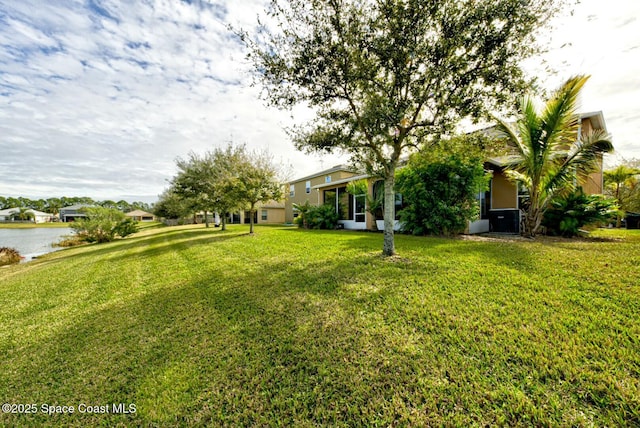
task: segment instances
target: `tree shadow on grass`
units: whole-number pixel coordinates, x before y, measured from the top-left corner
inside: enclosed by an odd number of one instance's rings
[[[419,286],[406,278],[423,274],[424,266],[417,263],[389,263],[374,252],[358,254],[351,252],[325,263],[312,259],[296,264],[280,259],[266,259],[246,270],[223,269],[193,277],[181,285],[163,283],[150,290],[91,308],[49,337],[11,350],[2,371],[2,395],[6,402],[32,402],[65,405],[123,403],[135,403],[135,414],[0,415],[0,423],[49,426],[128,425],[223,425],[232,426],[391,425],[395,423],[419,426],[446,424],[468,425],[478,421],[473,415],[488,414],[483,421],[525,424],[526,419],[503,413],[522,405],[521,396],[508,391],[529,374],[525,357],[504,346],[515,346],[512,337],[496,343],[477,334],[485,326],[469,323],[463,312],[447,313],[447,308],[439,308],[438,288]],[[421,305],[407,305],[408,290],[418,287],[429,293]],[[504,387],[499,408],[494,408],[489,395],[501,381]],[[533,398],[545,405],[547,390]],[[508,362],[517,357],[524,361],[519,368]],[[484,339],[489,345],[485,348],[477,348]],[[499,367],[502,378],[492,372]]]
[[[237,425],[268,425],[277,420],[295,425],[298,420],[314,420],[313,407],[320,398],[317,387],[335,395],[343,407],[350,397],[348,376],[344,373],[343,351],[348,354],[358,340],[357,327],[349,322],[350,314],[336,301],[338,287],[325,287],[325,276],[341,278],[340,265],[317,273],[312,270],[299,279],[308,286],[305,293],[281,283],[281,276],[270,277],[276,266],[266,266],[251,274],[228,272],[197,279],[181,287],[168,286],[140,296],[99,306],[77,319],[71,320],[56,334],[10,352],[8,360],[11,370],[4,370],[3,395],[8,402],[32,402],[64,405],[120,403],[135,403],[138,411],[132,415],[0,415],[1,422],[50,426],[84,426],[102,423],[130,425],[207,423]],[[327,383],[327,377],[338,383],[335,390]],[[318,299],[304,293],[324,294],[324,298]]]
[[[536,272],[539,268],[532,254],[535,250],[532,246],[518,241],[496,240],[486,242],[480,241],[467,241],[457,238],[453,238],[396,234],[395,239],[398,258],[390,258],[386,262],[403,264],[409,269],[416,269],[411,267],[411,260],[417,257],[423,260],[430,260],[427,264],[422,264],[422,269],[438,270],[448,266],[451,262],[456,260],[474,262],[481,268],[490,269],[494,266],[506,267],[530,273]],[[382,254],[383,239],[382,234],[340,230],[332,231],[324,230],[320,231],[299,229],[290,229],[286,232],[299,234],[299,241],[306,241],[313,245],[318,245],[324,235],[337,242],[344,252],[360,251],[364,254]]]
[[[162,231],[149,236],[130,237],[110,243],[92,244],[88,247],[84,246],[80,252],[70,251],[62,251],[53,253],[50,261],[68,258],[79,259],[104,256],[109,256],[109,259],[115,261],[123,258],[143,256],[157,255],[167,251],[175,251],[186,246],[199,245],[209,243],[220,242],[246,235],[245,233],[232,232],[199,228],[167,231]],[[115,247],[118,251],[117,256],[112,256]]]

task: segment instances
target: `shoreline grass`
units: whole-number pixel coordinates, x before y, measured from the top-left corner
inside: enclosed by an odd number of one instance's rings
[[[252,237],[245,226],[230,226],[228,232],[196,225],[144,230],[132,237],[112,243],[60,250],[28,264],[0,269],[0,352],[5,356],[0,367],[0,396],[5,402],[76,406],[75,414],[0,414],[0,424],[43,426],[131,425],[176,426],[479,426],[490,425],[513,426],[637,426],[640,422],[640,305],[640,231],[596,231],[592,240],[470,240],[397,236],[398,258],[382,259],[380,234],[338,231],[306,231],[292,228],[258,227]],[[136,404],[135,414],[78,413],[79,404],[105,406],[115,403]]]

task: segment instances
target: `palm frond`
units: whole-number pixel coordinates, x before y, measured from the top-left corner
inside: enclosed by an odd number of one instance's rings
[[[511,181],[518,182],[522,182],[524,186],[530,188],[532,184],[531,182],[531,178],[527,175],[515,170],[505,170],[504,173]]]
[[[513,126],[502,119],[496,118],[498,123],[495,128],[496,134],[496,138],[499,140],[504,140],[511,147],[515,149],[516,153],[519,157],[526,157],[527,151],[528,153],[526,146],[523,145],[517,130]]]
[[[571,144],[577,137],[577,132],[579,127],[580,119],[577,114],[578,102],[578,97],[581,89],[590,77],[582,74],[571,78],[562,86],[546,104],[542,116],[542,129],[544,134],[543,143],[544,145],[556,147]]]
[[[535,156],[536,156],[539,151],[537,144],[540,135],[540,120],[537,107],[535,101],[532,97],[527,96],[523,98],[521,105],[522,115],[517,123],[521,141],[523,145],[527,147],[529,152]]]
[[[565,164],[570,165],[577,172],[583,174],[589,174],[598,168],[598,161],[603,153],[609,153],[613,151],[613,145],[611,141],[610,136],[605,130],[595,130],[582,135],[580,140],[576,141],[571,147],[567,154],[567,158]]]

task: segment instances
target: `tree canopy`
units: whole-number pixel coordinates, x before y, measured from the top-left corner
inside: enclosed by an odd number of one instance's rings
[[[226,216],[233,211],[248,209],[250,213],[250,233],[253,233],[253,215],[259,202],[265,203],[271,200],[280,200],[282,196],[282,170],[273,160],[269,152],[249,152],[244,145],[229,144],[224,148],[217,148],[202,155],[190,153],[188,159],[178,159],[177,164],[179,171],[172,181],[172,186],[166,195],[167,202],[172,201],[171,196],[176,195],[184,201],[189,201],[192,207],[199,210],[217,212],[221,215],[223,229],[226,229]]]
[[[255,34],[241,33],[243,40],[247,43],[258,78],[270,103],[283,108],[302,103],[314,108],[315,119],[290,130],[297,149],[312,151],[341,150],[351,155],[353,160],[385,181],[385,222],[383,254],[392,256],[395,252],[393,235],[395,171],[402,156],[431,143],[450,131],[462,117],[480,117],[511,99],[513,93],[520,93],[529,84],[520,66],[521,60],[537,52],[536,33],[565,2],[549,0],[496,0],[492,1],[452,0],[431,1],[427,0],[272,0],[263,28]]]

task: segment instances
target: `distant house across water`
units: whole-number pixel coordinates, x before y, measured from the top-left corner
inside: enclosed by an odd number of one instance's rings
[[[43,212],[32,209],[29,209],[25,212],[33,215],[33,217],[30,221],[37,223],[43,223],[55,221],[55,215],[48,213]],[[20,212],[20,208],[7,208],[9,209],[0,210],[0,222],[4,222],[21,221],[16,219],[15,216]]]
[[[84,218],[88,217],[84,211],[84,207],[85,208],[91,207],[91,205],[83,204],[76,204],[78,205],[73,205],[62,208],[59,211],[59,217],[62,222],[72,222],[78,219]]]
[[[156,220],[155,216],[151,213],[146,212],[141,210],[135,210],[124,214],[128,217],[131,218],[136,221],[145,222],[150,222]]]

